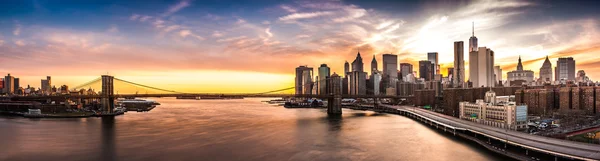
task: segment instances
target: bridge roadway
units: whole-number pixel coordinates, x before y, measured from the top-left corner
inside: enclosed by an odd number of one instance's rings
[[[600,145],[575,142],[540,136],[499,128],[484,125],[468,121],[422,109],[405,106],[398,106],[380,105],[388,108],[392,108],[397,110],[414,113],[454,127],[457,130],[466,130],[505,142],[513,145],[520,146],[525,148],[547,153],[568,158],[573,158],[583,160],[600,160]]]
[[[185,93],[181,94],[116,94],[112,96],[115,98],[134,98],[157,97],[260,97],[264,98],[277,97],[289,97],[312,98],[319,98],[324,99],[329,98],[333,98],[333,95],[319,95],[287,94],[266,94],[244,93]],[[72,98],[81,98],[85,99],[98,98],[104,98],[108,96],[100,95],[55,95],[57,96],[51,95],[53,96],[12,96],[12,98],[21,99],[33,99]],[[342,98],[412,98],[412,96],[398,96],[376,95],[342,95]]]

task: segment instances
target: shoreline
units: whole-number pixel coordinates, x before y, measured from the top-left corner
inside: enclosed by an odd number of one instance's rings
[[[38,114],[40,115],[17,112],[1,111],[0,110],[0,115],[7,116],[19,116],[25,118],[83,118],[96,117],[115,116],[124,115],[125,112],[117,112],[109,114],[98,114],[92,113],[77,115],[72,115],[75,113],[71,113],[51,114]]]

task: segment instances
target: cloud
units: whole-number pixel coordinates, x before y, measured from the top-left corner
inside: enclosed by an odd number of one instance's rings
[[[305,19],[317,17],[323,16],[330,15],[334,14],[334,12],[326,11],[319,11],[317,12],[297,13],[295,13],[281,17],[280,16],[279,20],[284,21],[301,19]]]
[[[297,35],[296,38],[309,38],[310,36],[311,35],[307,35],[301,34],[302,35]]]
[[[273,37],[273,35],[270,30],[272,29],[269,27],[265,29],[265,33],[267,34],[269,38],[272,37]]]
[[[139,18],[140,23],[141,22],[144,22],[152,18],[152,16],[149,16],[145,15]]]
[[[266,20],[262,22],[262,24],[267,25],[271,24],[270,21]]]
[[[110,33],[115,33],[119,32],[119,30],[117,26],[115,25],[111,25],[109,29],[106,31]]]
[[[20,35],[21,31],[21,25],[17,24],[14,30],[13,29],[13,34],[16,36]]]
[[[219,31],[214,31],[212,35],[212,37],[218,37],[216,38],[221,37],[223,36],[223,33]]]
[[[189,30],[180,30],[178,34],[182,37],[184,38],[189,37],[187,36],[193,37],[199,40],[204,40],[206,39],[202,37],[193,33]]]
[[[285,5],[281,5],[280,7],[284,10],[288,12],[293,13],[297,12],[297,10],[289,6]]]
[[[181,0],[180,2],[176,4],[169,7],[167,11],[162,15],[164,16],[168,16],[181,10],[189,6],[190,6],[190,1],[188,0]]]
[[[4,43],[4,40],[0,39],[0,45],[1,47]]]
[[[167,32],[168,32],[181,28],[181,26],[177,25],[173,25],[169,26],[162,31]]]
[[[26,44],[24,40],[17,40],[13,42],[15,43],[13,44],[20,46],[25,46]]]
[[[133,21],[137,20],[140,16],[141,15],[136,14],[132,14],[134,15],[131,15],[129,19]]]

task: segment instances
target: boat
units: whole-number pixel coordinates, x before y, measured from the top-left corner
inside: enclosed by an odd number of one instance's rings
[[[149,111],[156,107],[158,105],[160,105],[161,104],[157,102],[152,100],[134,99],[121,99],[117,100],[117,102],[118,106],[119,105],[127,111],[136,111],[140,112],[145,111]]]

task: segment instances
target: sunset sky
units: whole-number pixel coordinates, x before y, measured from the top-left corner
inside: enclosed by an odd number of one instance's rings
[[[219,1],[215,0],[143,1],[61,1],[29,0],[2,0],[0,4],[0,76],[8,73],[21,79],[21,86],[40,87],[40,79],[45,79],[46,74],[53,77],[52,84],[58,86],[65,84],[74,87],[107,73],[116,77],[138,83],[185,92],[260,92],[293,86],[294,68],[300,65],[308,65],[316,68],[319,64],[326,63],[337,73],[343,71],[343,61],[352,62],[359,48],[364,60],[365,69],[369,69],[371,58],[375,55],[381,68],[381,54],[389,53],[398,54],[399,63],[408,62],[417,67],[417,61],[426,59],[426,52],[438,52],[443,73],[453,64],[453,41],[464,41],[466,50],[471,32],[471,23],[475,22],[475,35],[479,40],[479,46],[485,46],[495,51],[496,64],[502,67],[505,79],[507,72],[515,69],[518,56],[522,57],[525,69],[533,70],[537,74],[547,54],[555,67],[558,57],[575,57],[577,71],[582,69],[594,80],[600,79],[600,1],[426,1],[279,1]]]

